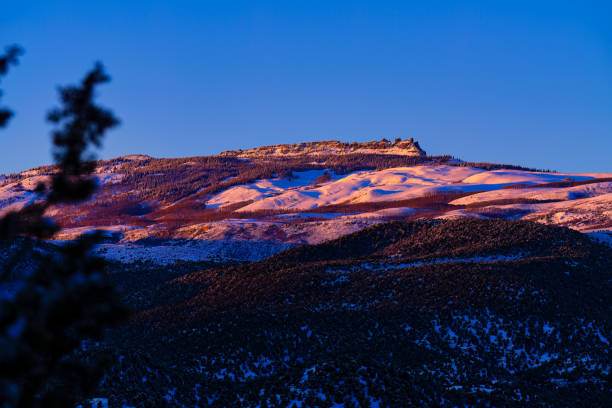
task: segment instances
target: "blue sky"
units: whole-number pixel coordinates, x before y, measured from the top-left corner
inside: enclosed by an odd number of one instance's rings
[[[164,158],[212,154],[225,150],[268,144],[334,139],[353,141],[415,137],[430,154],[451,154],[466,160],[502,162],[567,171],[612,171],[612,7],[608,1],[433,1],[267,1],[40,1],[32,0],[4,3],[0,17],[0,44],[19,43],[27,50],[20,63],[2,82],[2,103],[17,112],[9,127],[0,132],[0,174],[51,162],[49,127],[44,121],[45,112],[56,103],[56,86],[78,81],[97,59],[103,62],[114,81],[101,89],[99,103],[111,107],[122,120],[122,126],[108,135],[100,157],[108,158],[137,152]]]

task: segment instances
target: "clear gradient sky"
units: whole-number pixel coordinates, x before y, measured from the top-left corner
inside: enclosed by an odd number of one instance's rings
[[[109,134],[100,157],[108,158],[133,153],[167,157],[213,154],[225,150],[270,144],[332,139],[351,141],[415,137],[430,154],[452,154],[465,160],[503,162],[566,171],[612,171],[612,2],[608,1],[347,1],[114,1],[3,1],[0,14],[0,45],[18,43],[27,50],[20,63],[2,82],[2,103],[17,112],[7,129],[0,131],[0,174],[50,163],[49,127],[44,121],[45,111],[56,103],[56,85],[77,82],[96,60],[102,60],[114,81],[101,90],[99,102],[113,109],[122,120],[122,126]]]

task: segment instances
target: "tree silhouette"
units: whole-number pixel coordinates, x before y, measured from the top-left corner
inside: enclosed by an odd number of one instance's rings
[[[0,57],[0,77],[6,75],[7,72],[10,65],[16,65],[18,61],[18,57],[24,52],[19,46],[13,45],[6,48],[6,54]],[[10,110],[6,109],[0,108],[0,128],[4,127],[12,116],[13,114]],[[2,96],[2,92],[0,90],[0,97]]]
[[[29,273],[23,272],[17,287],[7,299],[2,299],[0,305],[0,407],[69,407],[95,389],[101,377],[102,367],[100,363],[76,358],[74,351],[86,344],[86,340],[100,339],[106,329],[122,320],[126,313],[114,288],[104,275],[104,261],[92,255],[92,249],[100,238],[99,232],[82,236],[46,255],[38,267]],[[44,214],[50,206],[78,202],[89,198],[97,185],[91,173],[95,166],[93,154],[88,150],[91,145],[99,147],[106,131],[119,124],[112,112],[94,104],[96,86],[111,81],[99,62],[84,78],[79,85],[59,88],[61,106],[49,111],[47,120],[55,125],[52,137],[57,170],[48,183],[39,183],[35,190],[37,200],[20,210],[10,212],[0,219],[0,240],[19,248],[13,258],[27,257],[34,239],[49,238],[61,228]],[[6,74],[9,65],[17,63],[17,58],[23,51],[14,45],[0,59],[0,75]],[[5,126],[12,113],[3,109],[0,113],[0,127]],[[8,262],[4,271],[0,271],[0,282],[6,281],[9,268],[16,262]]]

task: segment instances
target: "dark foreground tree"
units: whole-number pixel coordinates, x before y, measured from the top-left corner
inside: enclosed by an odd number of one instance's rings
[[[15,45],[7,47],[5,55],[0,56],[0,77],[6,75],[10,65],[16,65],[18,61],[18,58],[23,52],[21,48]],[[0,128],[4,127],[13,114],[11,111],[5,108],[0,108]],[[2,97],[2,93],[0,90],[0,97]]]
[[[104,275],[102,260],[92,255],[92,250],[100,237],[98,233],[82,236],[47,255],[37,268],[29,272],[24,271],[7,298],[0,300],[0,407],[70,407],[93,391],[99,382],[103,368],[100,361],[85,361],[76,357],[75,351],[91,341],[100,339],[106,329],[122,320],[126,313],[113,287]],[[20,257],[26,257],[34,239],[49,238],[61,228],[45,215],[50,206],[77,202],[87,199],[95,189],[96,183],[91,173],[95,165],[89,146],[99,147],[106,131],[117,125],[118,121],[111,112],[94,104],[96,86],[110,81],[101,64],[97,64],[78,85],[59,88],[61,106],[50,111],[47,119],[56,126],[52,134],[57,171],[48,182],[39,184],[34,191],[38,199],[20,210],[11,212],[0,218],[0,241],[21,249],[14,255],[16,262],[8,261],[0,272],[0,283],[6,282],[10,267],[18,262]],[[22,50],[12,46],[0,60],[0,75],[6,74],[8,66],[15,63]],[[0,112],[0,127],[5,126],[12,113],[5,109]]]

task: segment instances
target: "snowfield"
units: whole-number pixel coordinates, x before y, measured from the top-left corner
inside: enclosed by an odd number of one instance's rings
[[[225,205],[241,201],[240,197],[247,197],[255,202],[240,209],[242,211],[251,211],[277,209],[291,209],[302,210],[316,208],[324,205],[384,201],[395,201],[419,197],[434,191],[447,190],[458,190],[466,186],[450,188],[451,183],[459,181],[483,170],[452,166],[416,166],[412,167],[387,169],[378,171],[362,171],[350,173],[332,180],[317,187],[307,184],[279,191],[265,190],[266,186],[274,182],[273,180],[264,180],[248,185],[233,187],[211,198],[208,203],[213,204],[221,202]],[[298,177],[302,177],[301,173],[296,173]]]
[[[563,181],[568,179],[579,181],[602,177],[611,177],[612,173],[592,174],[547,173],[520,171],[499,170],[489,171],[467,167],[440,165],[438,166],[418,166],[371,171],[354,172],[343,176],[333,175],[332,180],[316,186],[312,186],[313,180],[324,172],[316,171],[296,173],[297,178],[289,180],[273,179],[260,180],[254,183],[232,187],[210,198],[206,205],[217,207],[252,200],[251,204],[241,207],[239,211],[277,210],[282,209],[307,210],[326,205],[404,200],[415,198],[442,191],[467,192],[481,192],[482,201],[515,197],[530,193],[523,190],[502,190],[502,187],[514,184],[540,184]],[[601,183],[602,185],[594,187],[588,185],[575,188],[564,197],[588,191],[593,195],[612,191],[612,183]],[[468,196],[464,201],[456,201],[455,204],[467,204],[472,202]],[[535,191],[536,196],[544,191]]]

